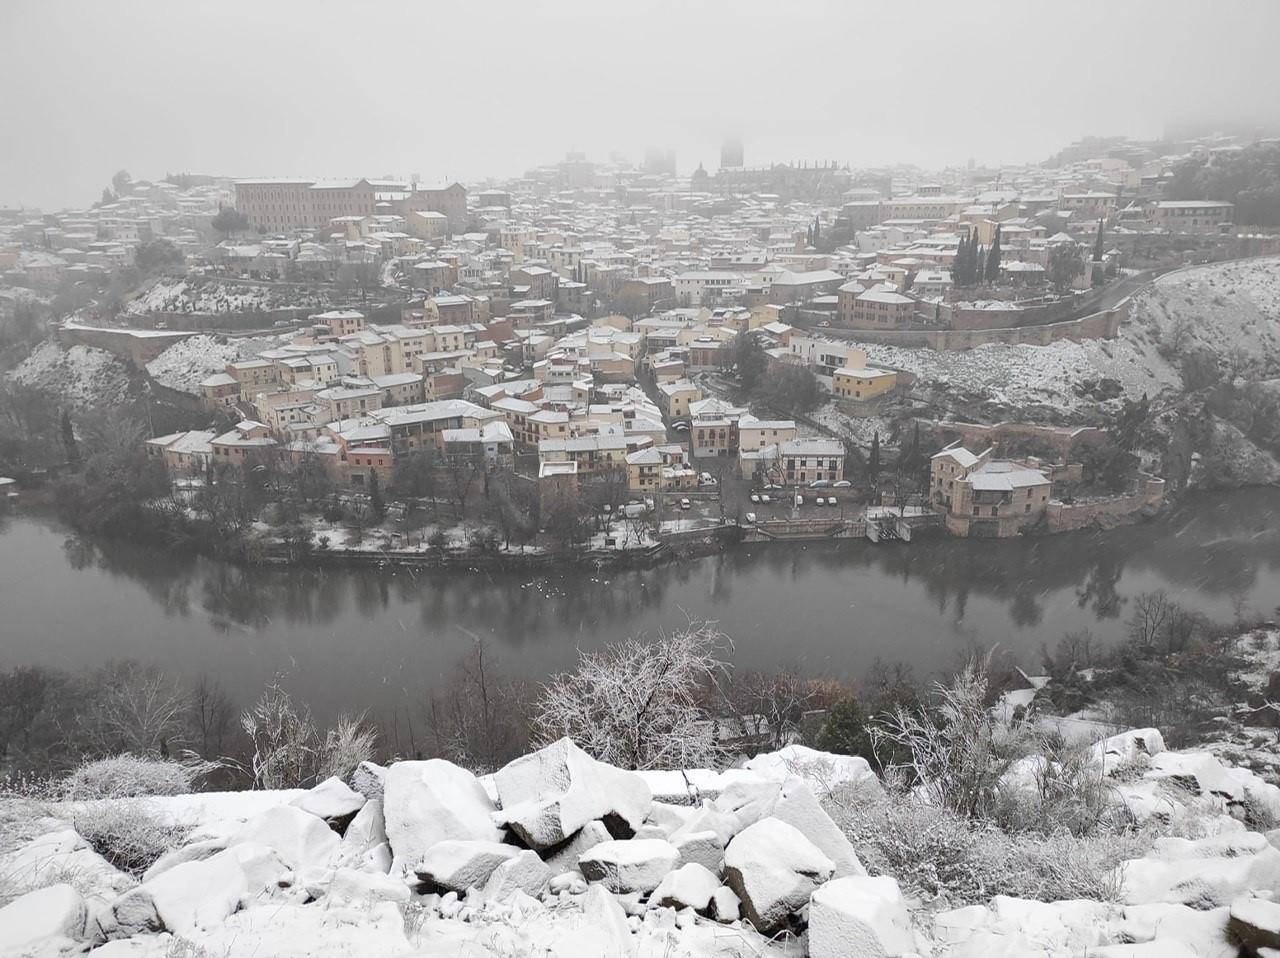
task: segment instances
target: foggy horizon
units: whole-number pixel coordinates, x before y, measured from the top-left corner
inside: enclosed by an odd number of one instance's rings
[[[0,8],[0,28],[19,42],[0,68],[5,88],[24,92],[0,105],[0,122],[14,134],[0,159],[0,205],[54,209],[93,202],[118,168],[145,180],[182,172],[238,177],[289,176],[324,178],[419,174],[424,182],[512,177],[576,150],[603,161],[616,152],[638,163],[649,147],[675,151],[679,173],[717,168],[723,135],[740,133],[748,166],[791,161],[832,161],[857,167],[909,164],[929,169],[965,164],[1038,163],[1083,135],[1159,139],[1168,126],[1212,115],[1211,127],[1271,128],[1276,114],[1267,45],[1280,29],[1280,5],[1249,2],[1211,7],[1193,2],[1078,3],[1067,20],[1004,2],[977,2],[963,7],[814,3],[782,15],[762,4],[653,4],[621,21],[588,4],[487,4],[484,11],[393,3],[353,9],[334,2],[170,6],[139,0],[107,6],[21,0]]]

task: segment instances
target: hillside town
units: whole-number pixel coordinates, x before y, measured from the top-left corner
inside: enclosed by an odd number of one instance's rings
[[[1072,414],[1017,405],[983,410],[936,389],[920,362],[949,362],[983,349],[1108,349],[1133,322],[1133,299],[1160,275],[1195,263],[1275,253],[1277,238],[1235,227],[1232,202],[1169,197],[1179,163],[1234,156],[1246,147],[1227,136],[1177,144],[1086,138],[1044,164],[1004,168],[854,170],[828,161],[746,166],[742,141],[726,139],[715,175],[701,165],[680,176],[671,152],[652,151],[637,165],[574,154],[509,181],[472,185],[396,180],[227,179],[189,174],[138,182],[122,171],[93,208],[55,213],[4,210],[0,236],[6,314],[40,315],[59,349],[111,353],[187,426],[143,437],[142,446],[197,511],[211,486],[310,476],[304,551],[443,555],[501,542],[504,552],[653,550],[663,543],[854,537],[907,540],[929,528],[960,536],[1003,537],[1134,521],[1160,511],[1170,470],[1184,487],[1188,470],[1123,434],[1126,407],[1152,400],[1161,383],[1063,380],[1063,389],[1096,401]],[[281,533],[254,530],[278,551]]]

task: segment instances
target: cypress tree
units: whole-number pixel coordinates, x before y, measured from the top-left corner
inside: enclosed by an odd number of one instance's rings
[[[877,482],[881,467],[880,458],[880,444],[878,430],[873,433],[873,440],[868,460],[867,471],[869,483],[871,487],[875,486]]]
[[[984,280],[984,275],[985,247],[975,244],[973,248],[971,269],[972,277],[972,283],[979,286]]]
[[[1104,219],[1100,217],[1097,230],[1093,254],[1093,262],[1103,262],[1104,232]]]
[[[67,411],[63,408],[60,423],[61,439],[67,463],[75,465],[80,463],[80,455],[71,420]]]
[[[993,284],[999,280],[999,270],[1002,252],[1001,247],[1001,227],[997,225],[991,246],[988,252],[985,267],[986,280],[988,284]]]
[[[380,489],[376,470],[371,469],[369,486],[370,512],[374,521],[380,523],[385,516],[386,508]]]

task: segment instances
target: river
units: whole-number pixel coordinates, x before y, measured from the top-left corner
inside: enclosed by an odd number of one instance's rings
[[[323,719],[343,710],[385,711],[410,705],[444,684],[476,636],[490,641],[502,672],[536,680],[573,664],[577,649],[678,627],[690,617],[715,620],[734,641],[734,662],[757,668],[795,666],[810,674],[854,680],[877,659],[906,662],[919,677],[952,665],[972,646],[997,644],[1027,666],[1037,668],[1039,648],[1069,631],[1089,628],[1103,640],[1121,637],[1134,595],[1160,588],[1215,620],[1230,621],[1240,612],[1271,615],[1280,601],[1280,491],[1257,489],[1189,500],[1163,522],[1113,530],[1001,541],[934,538],[912,544],[853,541],[809,544],[768,544],[642,570],[596,572],[574,568],[551,574],[326,568],[247,568],[122,542],[92,543],[76,538],[49,517],[20,512],[0,518],[0,668],[34,663],[76,669],[126,657],[158,665],[177,676],[217,678],[238,706],[244,706],[275,673]]]

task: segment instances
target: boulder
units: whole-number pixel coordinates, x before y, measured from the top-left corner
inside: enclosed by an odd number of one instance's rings
[[[588,933],[588,941],[579,940],[577,948],[565,950],[565,956],[600,958],[621,958],[633,952],[631,931],[626,912],[614,896],[601,885],[591,885],[582,897],[581,904],[585,928]]]
[[[578,748],[570,739],[564,738],[533,753],[514,760],[494,775],[494,782],[502,807],[499,821],[508,825],[532,848],[545,849],[561,843],[592,820],[605,820],[614,834],[632,835],[643,823],[652,805],[652,792],[640,776],[597,761]]]
[[[649,898],[650,905],[677,908],[690,908],[700,912],[708,908],[713,894],[721,885],[719,877],[700,864],[689,862],[664,876]]]
[[[907,906],[896,881],[888,876],[870,877],[863,875],[836,878],[820,887],[812,894],[809,913],[809,952],[812,958],[891,958],[913,953],[915,949]]]
[[[587,823],[564,844],[555,848],[553,853],[545,859],[554,872],[559,873],[572,869],[577,871],[579,858],[589,850],[599,844],[613,839],[606,826],[601,821],[592,821]]]
[[[712,804],[714,809],[733,818],[733,835],[770,814],[778,798],[781,787],[780,779],[751,776],[738,779],[728,784]]]
[[[351,788],[338,777],[330,777],[317,785],[289,804],[294,806],[332,824],[346,825],[361,809],[367,801],[365,796]]]
[[[825,795],[837,789],[855,788],[869,795],[879,795],[882,791],[879,779],[866,760],[859,756],[832,754],[796,744],[787,746],[775,752],[758,755],[746,763],[746,768],[759,774],[781,780],[790,775],[799,776],[816,794]]]
[[[400,762],[391,765],[386,771],[383,802],[386,832],[393,854],[393,873],[404,874],[419,862],[432,846],[444,840],[474,840],[499,842],[504,835],[492,820],[494,805],[474,775],[446,760],[432,759],[424,761]]]
[[[351,787],[369,800],[381,799],[383,795],[385,779],[387,768],[371,762],[366,761],[360,763],[352,774]]]
[[[1200,958],[1237,958],[1238,950],[1228,937],[1229,908],[1223,907],[1206,910],[1194,909],[1185,905],[1157,903],[1153,904],[1125,906],[1121,920],[1115,926],[1115,938],[1124,941],[1138,943],[1170,938],[1178,940],[1189,946]]]
[[[335,872],[325,895],[325,902],[331,906],[349,907],[384,901],[402,904],[409,902],[410,892],[404,882],[385,874],[379,874],[347,868],[339,868]]]
[[[120,897],[111,906],[109,914],[98,919],[105,938],[125,938],[148,932],[167,931],[188,937],[221,923],[236,910],[249,891],[248,877],[233,849],[228,849],[208,859],[178,864]]]
[[[338,854],[338,864],[354,867],[361,867],[361,863],[368,863],[373,850],[387,843],[382,801],[378,799],[365,802],[348,825],[343,834]]]
[[[652,825],[663,828],[668,836],[688,822],[696,810],[693,806],[654,801],[644,824]]]
[[[848,838],[827,814],[805,782],[793,775],[784,781],[770,814],[774,818],[792,825],[825,854],[835,865],[834,877],[839,878],[848,875],[865,876],[866,872]]]
[[[224,850],[227,846],[226,839],[207,839],[178,847],[162,854],[143,874],[144,882],[183,862],[204,860]]]
[[[1212,753],[1199,751],[1163,752],[1154,755],[1145,777],[1152,780],[1169,779],[1194,794],[1212,797],[1224,802],[1229,809],[1246,816],[1256,815],[1263,819],[1274,821],[1280,818],[1280,788],[1265,781],[1246,768],[1226,766]]]
[[[1122,765],[1132,763],[1141,755],[1154,756],[1164,751],[1164,744],[1162,734],[1154,727],[1127,731],[1100,741],[1092,747],[1092,754],[1095,762],[1102,767],[1105,773],[1110,774]]]
[[[727,923],[737,921],[741,915],[741,906],[740,899],[734,891],[727,886],[722,885],[712,894],[708,909],[709,916],[718,922]]]
[[[1273,901],[1255,898],[1240,898],[1230,904],[1228,928],[1234,939],[1241,945],[1254,950],[1265,948],[1280,948],[1280,904]]]
[[[724,865],[726,882],[740,898],[744,914],[761,933],[769,935],[788,926],[794,914],[806,905],[814,890],[833,875],[835,864],[792,825],[767,817],[748,827],[734,837],[726,849]]]
[[[90,847],[87,841],[72,828],[62,827],[36,837],[0,858],[0,872],[8,893],[14,895],[59,883],[63,876],[74,875],[76,887],[91,908],[103,907],[137,884],[136,879],[114,867]]]
[[[1280,851],[1270,845],[1261,834],[1250,832],[1238,832],[1195,840],[1172,838],[1159,839],[1149,856],[1123,863],[1120,868],[1122,902],[1129,905],[1156,903],[1184,904],[1201,909],[1230,905],[1235,899],[1248,896],[1255,891],[1273,891],[1280,887]]]
[[[679,834],[671,839],[671,844],[679,851],[679,864],[696,863],[717,874],[721,871],[724,854],[724,845],[714,830]]]
[[[735,814],[721,811],[710,801],[705,801],[702,806],[696,809],[686,822],[670,834],[669,839],[674,842],[681,837],[689,834],[710,831],[715,834],[723,848],[741,828],[739,820]]]
[[[592,848],[579,859],[579,867],[587,881],[600,883],[611,892],[622,894],[652,892],[675,866],[679,856],[677,849],[668,841],[656,839],[604,842]]]
[[[25,893],[0,909],[0,954],[22,954],[30,947],[46,942],[45,946],[69,946],[73,940],[81,938],[85,933],[87,906],[82,896],[69,884],[61,883]]]
[[[504,901],[519,893],[534,897],[540,894],[551,881],[553,874],[551,870],[533,850],[524,850],[500,863],[493,870],[483,890],[483,898],[488,901]]]
[[[342,840],[322,819],[290,804],[271,808],[249,820],[228,840],[228,847],[247,842],[264,845],[275,850],[289,867],[295,870],[332,867]]]
[[[447,890],[463,892],[470,888],[482,888],[499,865],[517,856],[521,850],[514,846],[497,842],[470,840],[446,840],[431,847],[420,862],[413,869],[421,882]]]

